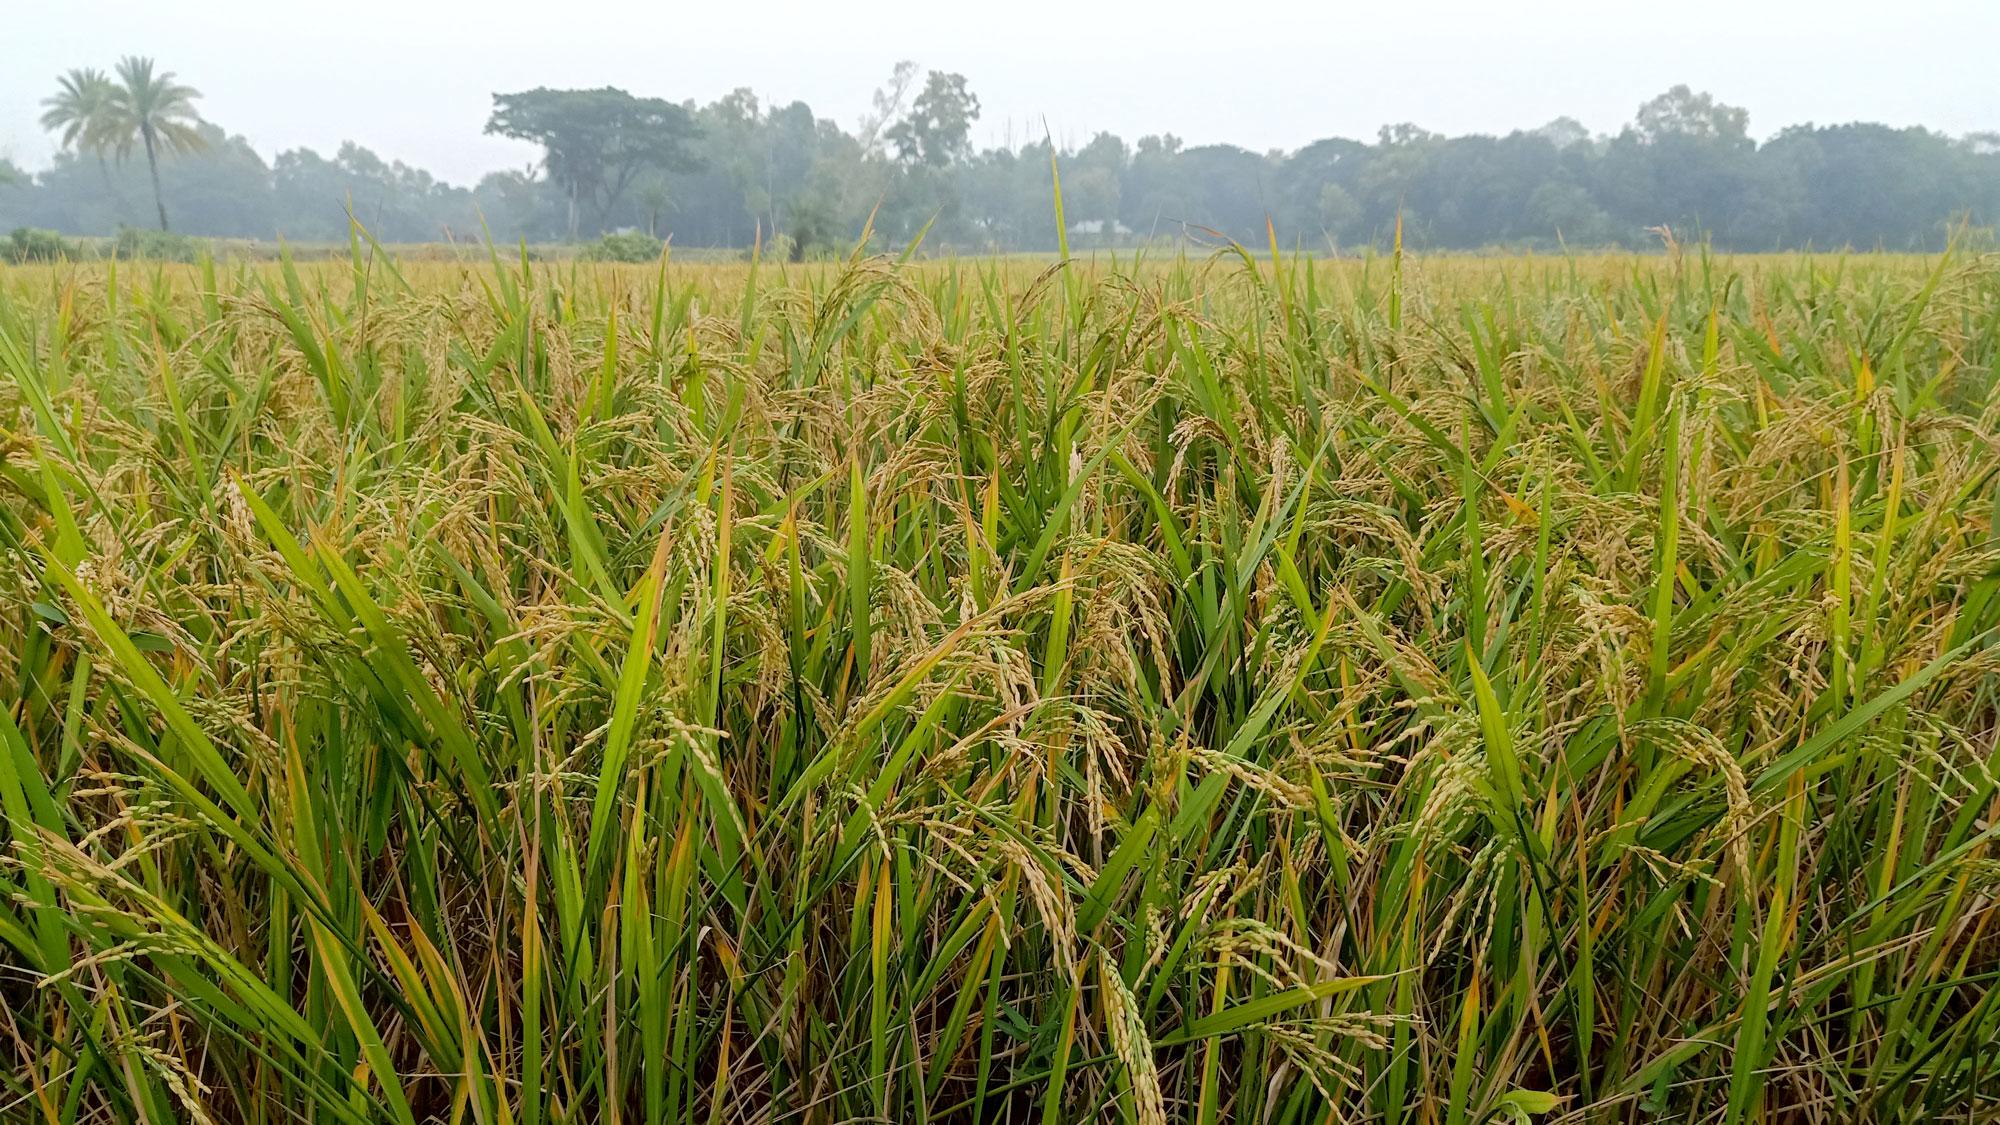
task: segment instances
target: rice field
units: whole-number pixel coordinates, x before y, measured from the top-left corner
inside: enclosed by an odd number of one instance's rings
[[[1313,261],[1283,253],[1039,263],[861,258],[803,266],[406,261],[359,241],[349,261],[180,265],[100,263],[0,270],[0,1121],[30,1123],[1072,1123],[1987,1121],[2000,1117],[2000,727],[2000,257],[1712,257],[1692,248],[1631,257]]]

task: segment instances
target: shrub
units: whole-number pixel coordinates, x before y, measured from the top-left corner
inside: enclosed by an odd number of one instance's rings
[[[122,227],[115,241],[114,250],[118,258],[173,262],[194,262],[208,251],[209,245],[206,240],[172,232],[130,227]]]
[[[640,232],[624,232],[603,235],[597,242],[586,245],[578,254],[582,259],[592,261],[642,263],[657,260],[664,250],[664,241]]]
[[[61,237],[57,232],[38,228],[19,227],[13,230],[4,244],[0,244],[0,255],[10,262],[40,262],[80,257],[79,249],[76,244]]]

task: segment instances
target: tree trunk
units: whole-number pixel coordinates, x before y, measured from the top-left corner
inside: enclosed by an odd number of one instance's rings
[[[164,205],[160,181],[157,168],[157,159],[153,132],[149,127],[141,130],[145,148],[161,232],[169,231],[168,215]]]
[[[108,197],[112,201],[117,220],[122,226],[126,219],[127,204],[122,195],[122,191],[114,182],[102,149],[98,149],[94,154]]]
[[[577,190],[574,181],[570,186],[568,202],[569,240],[573,245],[578,239],[578,211]]]

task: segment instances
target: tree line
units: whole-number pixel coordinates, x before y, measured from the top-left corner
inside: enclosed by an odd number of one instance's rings
[[[51,167],[31,175],[0,161],[0,225],[96,236],[151,223],[196,235],[310,242],[346,239],[349,210],[382,241],[423,242],[450,238],[573,242],[626,231],[691,247],[765,247],[767,253],[801,257],[849,246],[867,225],[887,239],[924,238],[926,248],[971,251],[1053,250],[1058,242],[1051,163],[1060,173],[1065,235],[1072,249],[1178,241],[1263,243],[1273,228],[1284,243],[1333,252],[1386,243],[1400,221],[1406,243],[1438,249],[1643,246],[1663,228],[1729,249],[1840,248],[1911,250],[1941,247],[1959,223],[1987,229],[2000,217],[2000,134],[1951,135],[1869,123],[1789,126],[1761,144],[1750,135],[1748,112],[1680,85],[1645,103],[1617,134],[1595,135],[1570,117],[1504,135],[1443,136],[1408,123],[1384,127],[1372,141],[1328,138],[1292,151],[1256,152],[1229,144],[1188,145],[1164,132],[1129,143],[1109,132],[1061,149],[1048,138],[979,149],[971,140],[981,104],[963,76],[900,64],[854,129],[819,116],[803,101],[771,106],[744,88],[703,106],[607,88],[496,93],[487,132],[534,142],[543,157],[529,168],[490,173],[468,188],[348,142],[330,156],[299,147],[265,160],[248,142],[197,113],[198,92],[143,58],[125,58],[112,73],[77,69],[61,77],[42,121],[62,145]]]

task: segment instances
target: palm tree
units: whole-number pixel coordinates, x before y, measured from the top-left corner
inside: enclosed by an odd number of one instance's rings
[[[178,153],[195,152],[207,145],[198,128],[202,120],[192,104],[201,94],[191,87],[175,83],[173,72],[155,72],[153,59],[129,55],[119,61],[114,95],[116,148],[121,158],[128,153],[135,139],[144,144],[161,230],[169,229],[158,173],[159,152]]]
[[[58,78],[58,92],[42,102],[45,111],[39,121],[44,129],[58,134],[61,147],[95,156],[108,191],[114,190],[104,154],[118,143],[117,86],[104,72],[95,68],[77,68]]]

